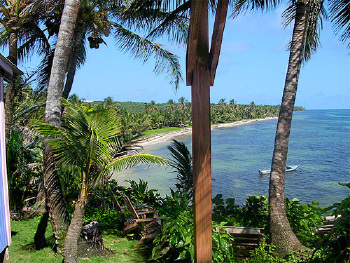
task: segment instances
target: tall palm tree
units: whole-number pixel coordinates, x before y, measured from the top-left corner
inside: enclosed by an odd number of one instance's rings
[[[43,10],[48,7],[47,3],[41,3],[44,1],[32,0],[8,0],[6,1],[2,0],[0,3],[0,22],[2,26],[1,33],[1,46],[8,45],[9,49],[9,54],[8,59],[16,66],[18,62],[18,58],[22,58],[28,54],[30,50],[34,50],[38,47],[37,51],[41,51],[48,50],[50,46],[44,34],[38,25],[39,18],[45,14]],[[7,87],[5,102],[5,130],[6,138],[8,139],[10,135],[10,128],[12,123],[13,107],[13,102],[18,91],[15,83],[9,83]],[[19,41],[24,42],[20,51],[18,45]]]
[[[74,106],[64,99],[63,102],[66,111],[62,119],[62,124],[60,128],[54,126],[46,123],[34,125],[43,135],[51,137],[47,141],[55,155],[56,160],[63,165],[68,165],[76,168],[71,170],[78,171],[74,176],[80,181],[80,193],[78,199],[75,204],[75,208],[72,220],[67,233],[64,248],[64,262],[78,262],[77,252],[78,252],[77,242],[80,235],[88,192],[96,185],[107,180],[111,176],[112,172],[118,171],[122,171],[139,163],[151,164],[150,163],[166,164],[166,159],[146,154],[131,154],[123,148],[118,139],[121,131],[120,121],[115,110],[106,108],[101,110],[97,110],[86,106]]]
[[[67,65],[75,27],[77,14],[78,13],[80,0],[65,0],[65,5],[63,10],[55,52],[54,54],[52,68],[47,93],[45,116],[45,122],[58,128],[60,127],[61,113],[61,99]],[[57,166],[52,152],[48,144],[44,144],[44,186],[46,194],[47,208],[50,215],[54,236],[59,249],[63,242],[69,223],[68,216],[59,179],[57,173]]]
[[[272,242],[276,247],[277,255],[284,256],[290,252],[300,250],[305,248],[300,242],[292,230],[287,218],[285,208],[285,196],[284,192],[285,180],[285,172],[292,118],[301,66],[303,61],[310,59],[312,53],[316,51],[319,41],[319,31],[322,26],[322,21],[321,17],[326,15],[323,5],[323,0],[292,0],[290,5],[283,14],[285,21],[285,26],[294,21],[294,25],[291,43],[290,44],[290,53],[288,67],[285,82],[275,138],[275,145],[272,160],[269,190],[270,233]],[[280,1],[274,0],[265,2],[252,0],[240,0],[236,2],[234,15],[239,14],[242,10],[268,8],[275,7]]]
[[[343,30],[343,32],[340,37],[340,41],[346,42],[349,38],[350,40],[350,1],[348,0],[329,0],[330,9],[330,13],[331,19],[335,26],[335,32],[338,33]],[[347,45],[347,48],[350,48],[350,41]]]
[[[142,37],[135,32],[148,31],[160,24],[162,20],[167,19],[167,13],[156,9],[147,12],[143,10],[129,12],[130,1],[117,1],[112,0],[104,1],[100,0],[88,1],[81,1],[75,30],[75,34],[67,70],[67,76],[63,93],[63,97],[67,98],[72,88],[76,69],[84,63],[86,58],[86,43],[89,42],[89,47],[98,49],[101,43],[105,43],[104,38],[113,36],[119,49],[126,52],[130,52],[136,58],[140,59],[145,63],[152,55],[156,60],[154,70],[157,74],[166,71],[176,89],[182,79],[178,57],[150,39]],[[171,25],[163,25],[162,33],[170,35],[176,39],[178,43],[184,43],[187,32],[187,18],[183,16],[173,16]],[[50,68],[49,57],[43,60],[41,67],[40,82],[43,87],[46,86],[48,67]],[[51,34],[58,33],[56,29],[60,19],[60,17],[54,14],[46,24]]]
[[[277,252],[281,257],[287,254],[291,251],[299,250],[304,248],[293,232],[286,216],[284,199],[285,171],[293,112],[302,62],[310,59],[311,53],[316,51],[319,41],[319,30],[322,26],[322,21],[321,16],[326,14],[323,5],[323,1],[313,0],[298,0],[283,13],[288,23],[294,20],[294,25],[292,39],[290,45],[290,53],[281,106],[276,130],[274,150],[272,160],[269,191],[270,234],[272,243],[276,245]]]

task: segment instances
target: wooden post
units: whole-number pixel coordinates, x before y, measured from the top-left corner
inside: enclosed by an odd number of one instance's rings
[[[211,262],[212,258],[212,251],[211,200],[211,142],[210,119],[210,97],[209,74],[209,68],[197,61],[193,73],[193,81],[191,93],[192,99],[192,144],[193,166],[194,210],[194,233],[195,255],[195,262]]]
[[[208,0],[192,0],[188,46],[187,50],[186,81],[187,85],[192,86],[191,90],[192,112],[192,145],[193,167],[193,188],[194,234],[194,246],[195,262],[212,262],[212,224],[211,220],[212,216],[211,205],[211,136],[210,113],[210,85],[213,85],[220,51],[228,4],[228,0],[219,0],[214,27],[211,49],[209,54],[208,10]]]
[[[194,193],[193,197],[194,221],[194,230],[195,262],[211,262],[212,258],[212,242],[211,211],[211,143],[210,120],[210,80],[209,57],[208,7],[208,1],[193,1],[191,5],[191,26],[190,33],[191,37],[188,50],[188,73],[187,78],[192,86],[191,92],[192,112],[192,144],[193,166],[193,189]]]

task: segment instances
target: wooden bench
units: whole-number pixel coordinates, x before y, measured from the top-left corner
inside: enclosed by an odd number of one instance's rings
[[[234,239],[234,243],[236,247],[236,252],[238,256],[248,256],[251,251],[252,251],[259,246],[259,243],[264,242],[264,238],[263,234],[264,230],[263,228],[243,227],[228,226],[224,226],[224,227],[228,233],[232,235]],[[215,232],[219,232],[219,228],[217,227]]]
[[[322,225],[317,225],[316,228],[317,226],[316,234],[319,235],[324,235],[330,233],[334,226],[335,221],[339,218],[341,217],[339,216],[326,216],[324,220]]]

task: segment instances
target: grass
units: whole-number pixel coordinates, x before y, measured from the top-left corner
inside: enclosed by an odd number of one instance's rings
[[[10,260],[11,263],[49,263],[62,262],[63,258],[61,255],[56,255],[52,248],[54,244],[54,240],[52,233],[51,224],[48,224],[46,232],[46,239],[49,246],[39,250],[35,250],[34,237],[37,226],[40,220],[40,217],[36,217],[25,221],[11,221],[12,239],[12,243],[9,248]],[[111,262],[147,262],[151,255],[151,249],[146,246],[134,247],[137,241],[124,237],[119,237],[112,232],[107,233],[103,233],[104,246],[112,250],[116,253],[113,256],[106,258],[95,257],[91,258],[80,258],[79,261],[82,262],[104,263]]]
[[[165,128],[150,130],[144,132],[139,138],[141,138],[153,135],[160,133],[164,133],[169,132],[182,130],[184,128],[176,127],[165,127]]]

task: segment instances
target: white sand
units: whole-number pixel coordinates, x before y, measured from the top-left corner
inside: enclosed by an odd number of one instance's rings
[[[134,141],[136,144],[141,146],[150,145],[158,143],[167,141],[173,138],[174,137],[186,134],[191,134],[192,130],[192,128],[185,128],[180,130],[162,133],[155,134],[150,136],[139,139]],[[267,117],[269,118],[260,119],[244,120],[231,123],[217,124],[211,126],[211,129],[227,127],[231,127],[241,125],[252,123],[258,121],[268,120],[273,119],[277,119],[277,117]]]

